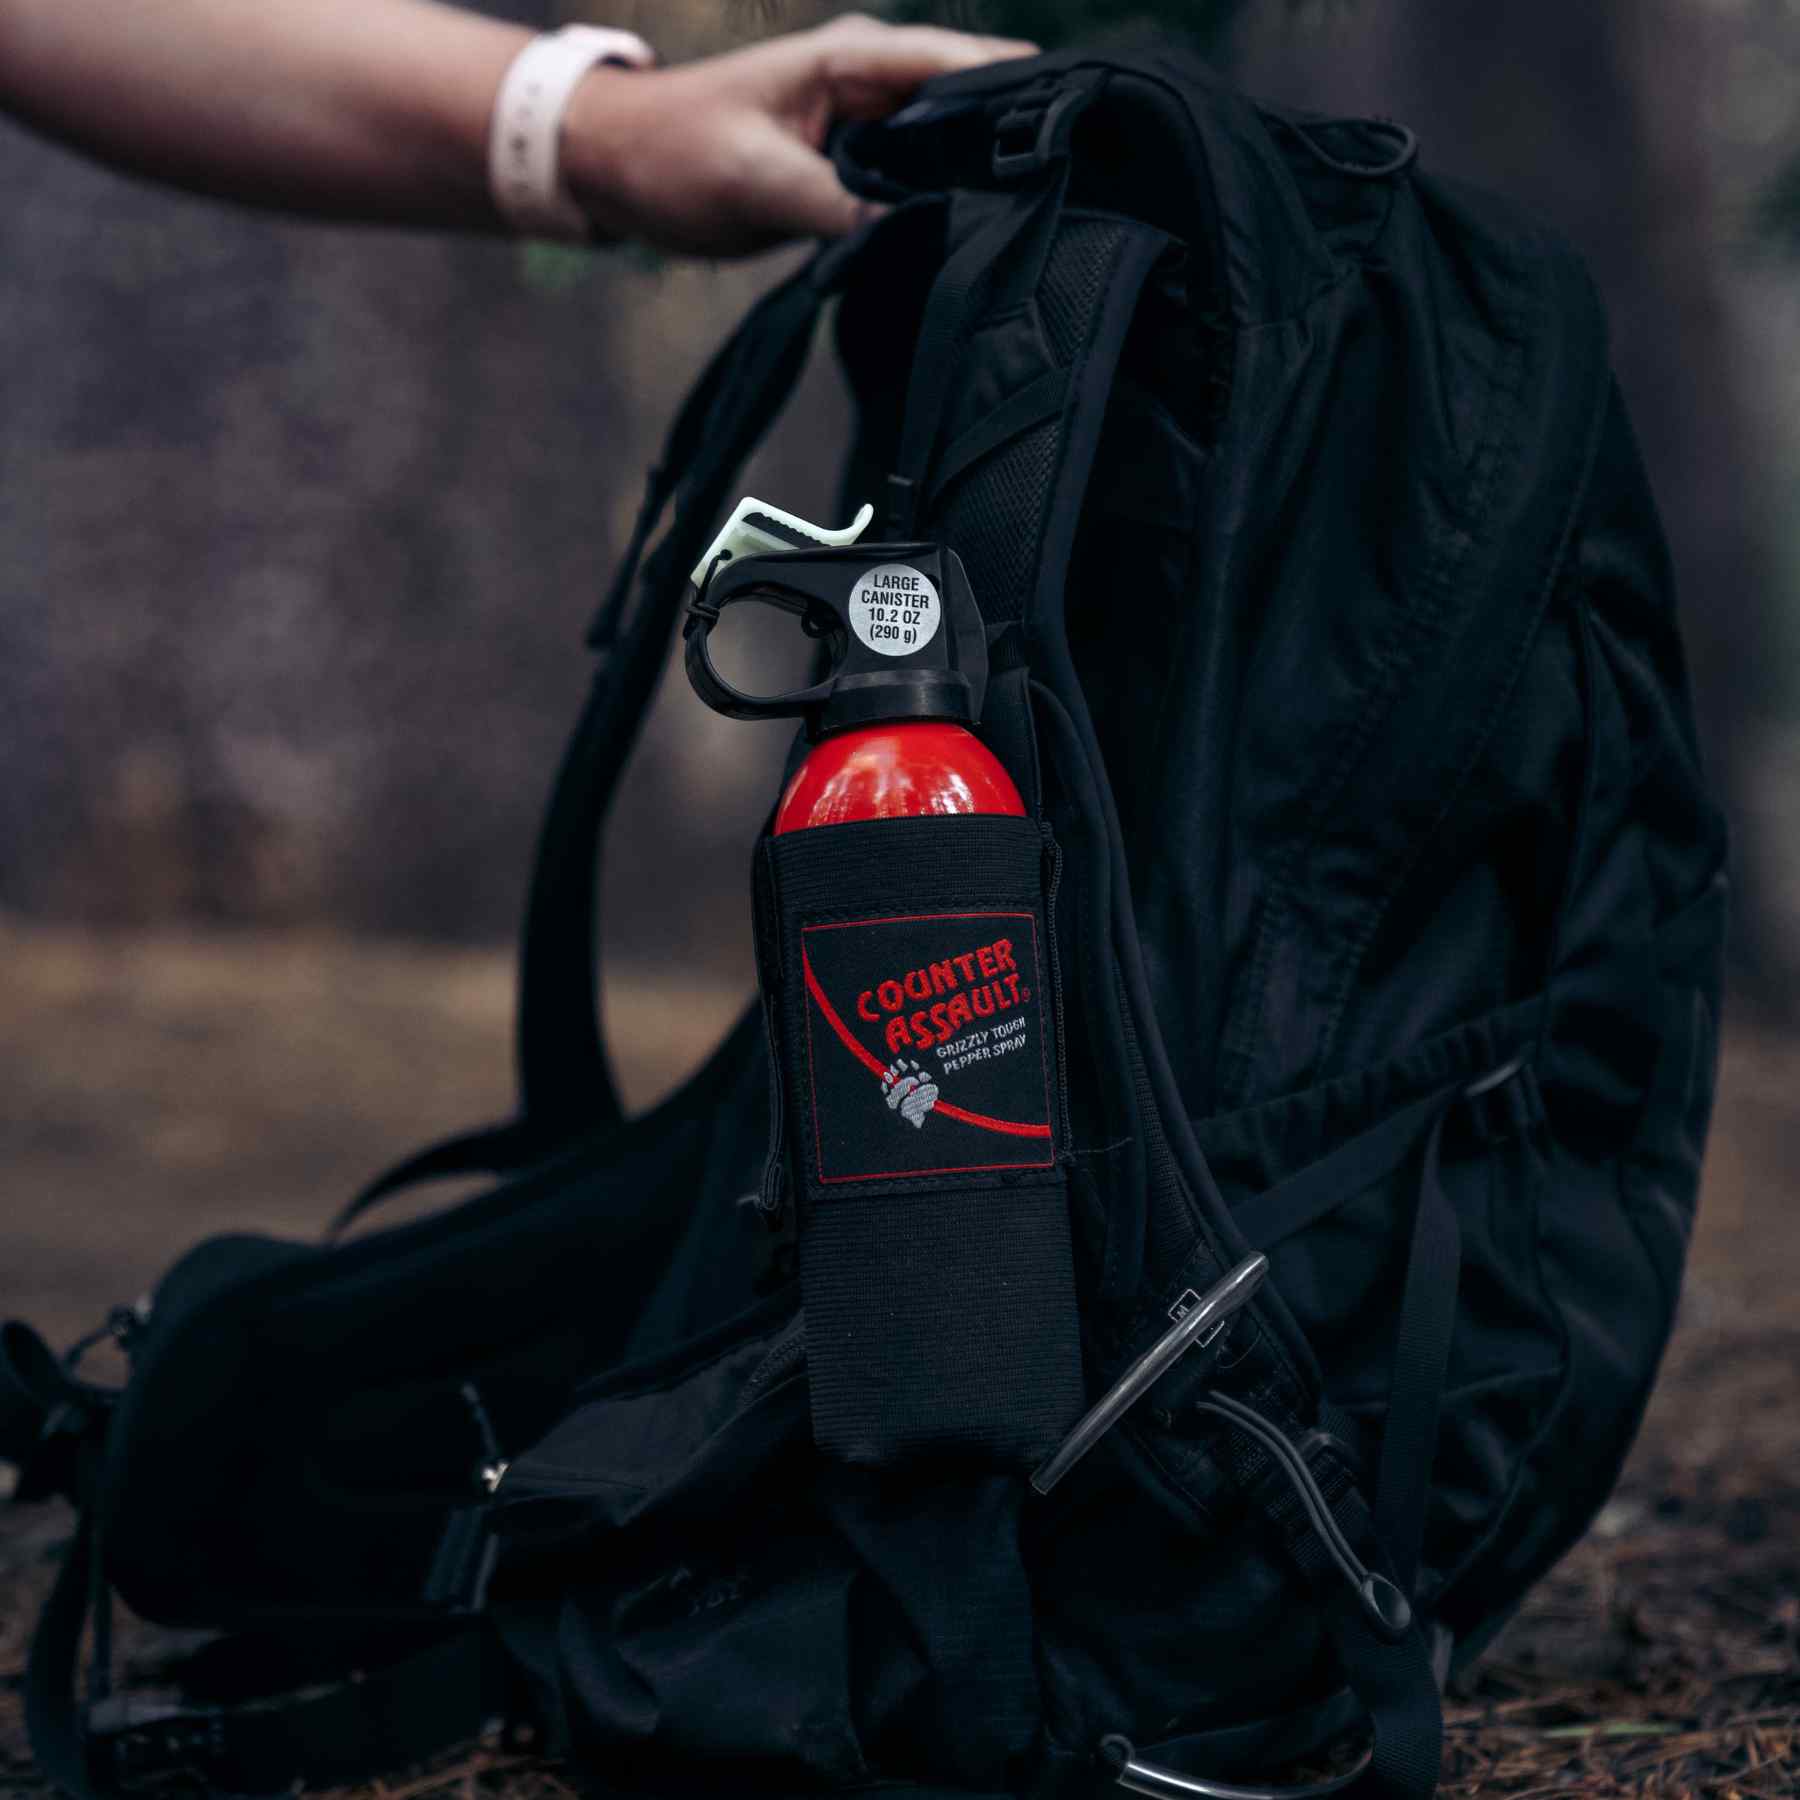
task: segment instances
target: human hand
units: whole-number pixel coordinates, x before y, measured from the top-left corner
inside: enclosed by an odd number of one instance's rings
[[[578,87],[563,118],[562,176],[599,231],[679,252],[715,256],[742,256],[799,236],[841,236],[860,222],[870,208],[843,187],[821,149],[833,121],[879,119],[902,105],[920,84],[933,76],[1034,52],[1030,44],[922,26],[891,26],[861,15],[846,15],[826,25],[671,69],[643,71],[598,67]]]

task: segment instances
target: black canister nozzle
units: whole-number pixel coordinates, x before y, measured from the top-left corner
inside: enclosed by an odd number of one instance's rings
[[[829,535],[746,500],[697,574],[684,629],[686,669],[693,687],[710,707],[733,718],[801,717],[814,738],[846,728],[904,719],[944,719],[972,725],[980,720],[987,678],[987,637],[961,560],[952,549],[936,543],[834,543],[740,554],[731,547],[749,536],[754,544],[816,541]],[[724,680],[710,657],[709,635],[727,605],[754,599],[794,613],[808,634],[826,641],[833,659],[826,677],[809,687],[769,696],[748,695]]]

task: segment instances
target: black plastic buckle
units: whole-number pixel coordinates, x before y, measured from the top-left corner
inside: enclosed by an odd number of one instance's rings
[[[433,1611],[458,1616],[479,1614],[485,1606],[488,1588],[496,1566],[499,1546],[484,1505],[454,1509],[447,1518],[429,1568],[420,1599]],[[490,1492],[497,1488],[507,1465],[498,1457],[484,1466],[483,1484]]]
[[[991,166],[993,179],[1012,182],[1040,171],[1067,151],[1067,124],[1072,124],[1071,111],[1086,98],[1086,90],[1074,84],[1028,92],[995,122]]]

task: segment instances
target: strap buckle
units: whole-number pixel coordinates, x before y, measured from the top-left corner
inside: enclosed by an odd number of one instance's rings
[[[58,1493],[76,1500],[84,1452],[102,1442],[114,1399],[111,1390],[77,1380],[34,1330],[17,1321],[0,1326],[0,1460],[14,1463],[17,1473],[12,1498],[21,1503],[42,1500]]]
[[[1067,153],[1069,132],[1079,103],[1085,102],[1089,90],[1083,85],[1064,83],[1025,92],[1012,107],[1000,115],[994,126],[991,169],[994,180],[1006,182],[1022,179],[1046,168],[1053,160]]]

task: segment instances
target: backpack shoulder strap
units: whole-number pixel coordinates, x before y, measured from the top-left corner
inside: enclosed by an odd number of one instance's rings
[[[506,1175],[546,1155],[571,1137],[622,1123],[623,1112],[605,1055],[597,1015],[597,857],[606,811],[652,697],[691,569],[737,474],[783,406],[804,364],[820,311],[881,226],[879,222],[822,251],[758,301],[706,367],[683,403],[647,480],[643,503],[614,578],[586,636],[597,659],[593,679],[560,765],[537,845],[521,951],[516,1040],[520,1093],[517,1117],[428,1146],[380,1175],[344,1205],[325,1233],[332,1240],[392,1195],[419,1183],[473,1174]],[[655,554],[644,553],[673,501],[676,518]]]
[[[534,1140],[521,1121],[511,1119],[457,1134],[409,1155],[364,1186],[334,1216],[324,1232],[325,1242],[337,1242],[357,1221],[394,1194],[419,1184],[478,1174],[504,1175],[533,1160]]]
[[[610,800],[655,688],[693,565],[740,470],[788,399],[806,360],[819,313],[883,222],[824,250],[758,302],[705,372],[672,427],[618,575],[588,634],[599,665],[559,773],[538,846],[523,940],[517,1032],[521,1124],[532,1143],[543,1148],[572,1132],[619,1121],[624,1117],[606,1061],[596,1013],[597,847]],[[638,577],[640,557],[672,499],[675,522]]]

